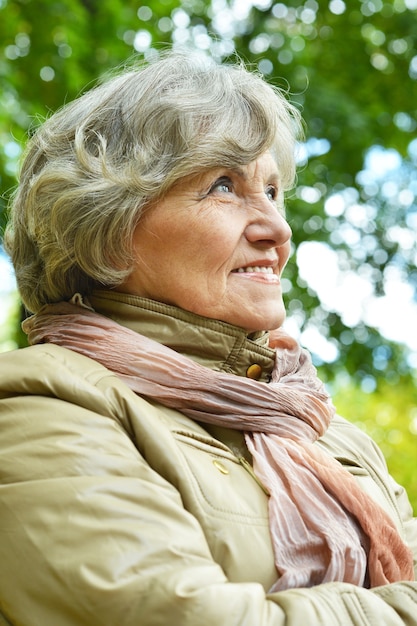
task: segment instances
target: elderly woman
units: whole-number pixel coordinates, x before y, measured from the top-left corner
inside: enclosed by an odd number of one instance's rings
[[[0,497],[2,538],[0,544],[0,606],[4,623],[25,626],[285,626],[417,625],[417,592],[412,563],[417,554],[417,530],[406,495],[389,476],[379,450],[363,433],[336,415],[306,352],[280,329],[285,316],[280,277],[289,256],[291,231],[284,217],[283,196],[294,180],[294,145],[300,119],[283,94],[240,65],[219,65],[200,58],[173,53],[113,78],[53,115],[29,141],[4,243],[14,262],[21,298],[31,315],[23,324],[31,347],[0,355]]]

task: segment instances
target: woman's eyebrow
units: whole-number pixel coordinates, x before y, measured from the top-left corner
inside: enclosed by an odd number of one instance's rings
[[[248,180],[248,176],[247,172],[243,167],[239,166],[235,166],[230,168],[231,173],[232,172],[241,178],[246,182]],[[273,169],[265,179],[269,181],[278,183],[280,179],[278,168],[277,170]]]
[[[230,168],[230,170],[245,181],[249,180],[248,179],[248,176],[246,171],[241,167],[240,166],[237,166]]]

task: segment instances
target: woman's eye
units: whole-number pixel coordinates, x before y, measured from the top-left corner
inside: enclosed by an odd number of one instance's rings
[[[223,177],[223,178],[216,180],[216,181],[210,188],[209,193],[213,192],[218,191],[222,193],[231,193],[233,190],[233,186],[232,181],[228,178]]]
[[[270,201],[275,202],[277,199],[278,192],[276,187],[272,185],[269,185],[266,189],[265,191],[266,195]]]

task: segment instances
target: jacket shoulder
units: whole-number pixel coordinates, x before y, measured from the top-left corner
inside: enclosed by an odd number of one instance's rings
[[[324,436],[319,439],[318,444],[333,456],[344,464],[353,464],[357,463],[361,464],[364,460],[377,465],[386,470],[386,465],[385,460],[381,451],[373,439],[369,436],[355,424],[336,414]]]
[[[86,410],[109,417],[122,423],[123,427],[130,433],[129,421],[121,408],[127,398],[136,397],[136,403],[149,409],[148,404],[143,398],[138,398],[120,378],[95,360],[54,344],[41,344],[0,354],[0,400],[7,400],[6,410],[12,400],[15,408],[21,411],[29,404],[32,415],[35,411],[58,411],[58,404],[53,408],[49,404],[47,410],[44,403],[52,399],[59,403],[60,415],[74,415],[75,408],[79,411]],[[2,409],[2,403],[0,403],[0,413]]]
[[[61,377],[64,370],[82,378],[86,377],[93,382],[98,380],[102,377],[110,374],[109,370],[94,360],[68,349],[52,344],[40,344],[0,354],[0,369],[1,375],[0,389],[4,388],[8,382],[14,381],[15,386],[20,383],[23,387],[26,381],[45,381]]]

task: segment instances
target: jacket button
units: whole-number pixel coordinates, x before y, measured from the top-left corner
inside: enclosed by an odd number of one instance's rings
[[[247,369],[246,373],[246,377],[250,378],[251,379],[257,380],[261,377],[262,371],[262,367],[258,364],[251,364]]]
[[[217,459],[213,459],[213,464],[221,473],[226,475],[229,474],[229,471],[222,462]]]

